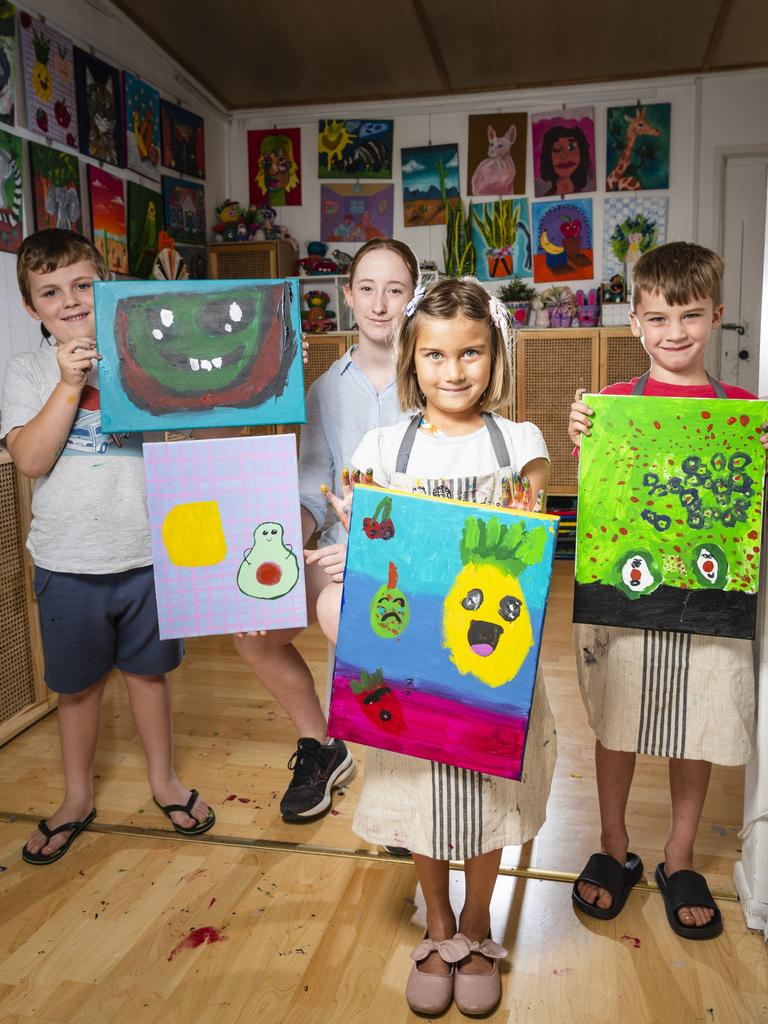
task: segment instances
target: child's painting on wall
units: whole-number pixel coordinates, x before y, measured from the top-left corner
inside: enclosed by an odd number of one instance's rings
[[[15,89],[16,45],[16,6],[7,0],[0,0],[0,123],[11,125],[15,124]]]
[[[125,167],[125,133],[123,115],[123,100],[120,84],[120,74],[117,68],[99,59],[88,52],[74,47],[74,55],[80,152],[94,159],[120,167]]]
[[[574,199],[569,201],[533,202],[533,274],[535,282],[550,282],[591,279],[594,275],[593,262],[592,199]]]
[[[91,218],[91,230],[94,243],[101,253],[108,268],[112,271],[122,274],[128,274],[128,262],[126,212],[122,179],[89,163],[87,168]]]
[[[622,397],[592,394],[584,399],[594,411],[591,433],[583,438],[579,463],[579,498],[574,615],[575,622],[754,639],[761,549],[765,453],[759,441],[763,423],[768,422],[768,401]]]
[[[631,275],[631,268],[643,252],[665,243],[668,202],[667,196],[650,196],[633,193],[605,197],[603,219],[603,278],[607,280],[614,274]]]
[[[202,117],[168,101],[160,100],[161,147],[162,165],[181,174],[189,174],[198,178],[205,178],[204,121]]]
[[[556,517],[361,486],[355,488],[329,719],[329,735],[507,778],[520,779],[556,540]]]
[[[28,128],[40,133],[54,141],[74,148],[78,147],[78,115],[72,42],[49,25],[22,10],[19,15],[20,38]]]
[[[249,201],[251,205],[272,207],[281,206],[300,206],[302,202],[301,175],[301,132],[299,128],[252,130],[247,133],[249,187]]]
[[[150,277],[158,249],[159,232],[162,228],[162,197],[160,193],[130,180],[127,183],[127,200],[128,204],[127,223],[127,232],[129,273],[133,276],[146,279]]]
[[[363,184],[337,184],[321,186],[321,241],[352,242],[364,242],[370,239],[393,235],[393,225],[394,186],[390,184],[367,183]]]
[[[468,130],[468,167],[467,176],[469,194],[475,196],[495,196],[526,194],[527,113],[470,115]]]
[[[289,435],[144,444],[144,457],[157,603],[161,639],[307,626],[295,440]]]
[[[595,191],[595,169],[594,108],[586,107],[531,115],[535,196],[540,197]]]
[[[82,233],[82,209],[80,189],[80,170],[78,158],[73,154],[64,153],[49,146],[29,141],[30,165],[32,180],[33,204],[35,230],[58,228]]]
[[[664,189],[669,187],[670,131],[671,103],[662,103],[622,107],[608,107],[607,112],[607,128],[606,191],[633,191],[641,189]]]
[[[532,244],[527,199],[507,199],[485,203],[473,203],[471,207],[471,234],[476,256],[476,276],[481,281],[512,277],[530,277],[532,273]]]
[[[156,181],[160,180],[160,112],[158,91],[128,71],[123,71],[123,80],[126,130],[126,156],[128,168]]]
[[[390,119],[374,120],[347,119],[349,120],[329,119],[320,120],[318,128],[318,177],[322,179],[334,178],[363,179],[387,179],[392,178],[394,121]]]
[[[403,189],[404,227],[437,225],[446,223],[446,203],[456,204],[459,200],[460,192],[458,146],[453,144],[406,148],[401,150]]]
[[[205,196],[204,186],[196,182],[163,176],[162,181],[164,224],[165,230],[175,241],[195,245],[204,245],[206,241]]]
[[[305,422],[305,410],[300,342],[301,325],[296,282],[289,279],[261,280],[206,280],[97,282],[94,287],[98,347],[102,357],[98,368],[104,431],[172,430],[199,427],[224,427]]]
[[[23,239],[23,170],[21,144],[21,138],[0,129],[0,251],[15,252]]]

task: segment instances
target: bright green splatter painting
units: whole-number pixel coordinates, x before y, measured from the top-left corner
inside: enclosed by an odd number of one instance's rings
[[[574,621],[581,622],[739,637],[754,637],[762,530],[765,453],[759,441],[761,425],[768,422],[768,401],[660,398],[596,395],[584,399],[594,411],[592,433],[583,440],[580,460]]]

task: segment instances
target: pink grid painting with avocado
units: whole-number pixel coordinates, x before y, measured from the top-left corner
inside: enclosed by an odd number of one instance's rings
[[[306,626],[306,612],[295,440],[293,435],[148,443],[143,446],[160,632],[161,638],[186,637]]]

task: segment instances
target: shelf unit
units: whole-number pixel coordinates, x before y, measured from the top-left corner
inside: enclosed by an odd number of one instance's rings
[[[327,331],[313,331],[305,329],[304,334],[316,337],[331,334],[338,334],[352,331],[356,329],[353,313],[347,304],[344,294],[343,288],[349,281],[349,275],[322,275],[318,274],[299,277],[299,293],[302,322],[306,320],[308,308],[304,297],[311,291],[325,292],[331,298],[325,310],[334,312],[336,328],[333,332]]]
[[[516,419],[533,421],[542,431],[549,451],[551,463],[549,493],[554,496],[577,494],[578,463],[572,454],[572,445],[567,432],[570,407],[577,389],[584,387],[595,393],[607,385],[642,374],[648,367],[648,358],[639,340],[632,335],[628,326],[585,329],[521,329],[516,334],[515,359],[515,377]]]
[[[295,250],[288,242],[281,240],[263,242],[237,242],[212,244],[208,246],[209,276],[213,279],[260,279],[295,276],[297,272],[297,258]]]
[[[44,680],[44,663],[37,606],[32,587],[34,567],[24,545],[31,521],[32,482],[20,474],[5,451],[0,450],[0,615],[3,625],[0,635],[0,746],[56,707],[56,696],[46,688]]]

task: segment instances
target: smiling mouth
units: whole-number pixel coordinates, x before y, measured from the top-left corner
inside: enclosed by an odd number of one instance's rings
[[[481,657],[486,657],[493,653],[503,632],[503,628],[496,624],[481,620],[472,620],[467,634],[467,638],[471,651]]]
[[[208,359],[200,359],[173,352],[160,354],[165,361],[175,368],[188,368],[194,372],[202,370],[210,372],[213,370],[228,366],[240,360],[244,351],[244,346],[239,347],[223,356],[219,356]]]

